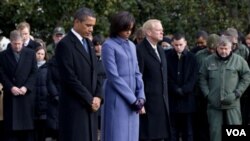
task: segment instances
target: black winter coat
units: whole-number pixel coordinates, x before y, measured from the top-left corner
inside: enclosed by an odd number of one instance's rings
[[[146,140],[157,139],[168,138],[170,135],[170,126],[169,107],[168,103],[167,80],[167,64],[165,59],[165,55],[163,49],[159,46],[157,46],[157,49],[161,58],[160,62],[158,58],[152,47],[146,38],[137,46],[137,54],[139,67],[143,77],[146,100],[145,106],[146,114],[140,116],[140,139],[148,139]]]
[[[36,119],[40,119],[42,120],[47,119],[47,100],[48,96],[47,83],[47,72],[48,68],[46,63],[44,64],[38,68],[36,80],[36,91],[35,108],[35,117]]]
[[[1,82],[3,85],[4,96],[3,100],[4,106],[3,104],[4,110],[4,122],[6,130],[29,130],[34,129],[33,121],[34,119],[34,111],[35,89],[36,74],[37,68],[35,54],[33,50],[25,48],[21,50],[20,58],[18,62],[16,60],[13,52],[11,46],[4,51],[0,53],[0,74]],[[13,86],[20,87],[24,86],[27,88],[27,92],[25,95],[21,95],[15,96],[11,93],[11,89]]]
[[[194,54],[186,50],[183,51],[181,59],[179,61],[176,51],[173,49],[166,52],[166,57],[168,64],[167,63],[168,73],[168,86],[169,94],[170,112],[179,113],[190,113],[195,111],[195,100],[194,87],[197,80],[198,74],[198,65],[195,57]],[[181,88],[183,93],[181,96],[176,89]]]
[[[98,97],[102,98],[101,90],[101,84],[97,76],[96,56],[92,45],[90,40],[86,39],[88,44],[89,54],[85,51],[81,42],[71,30],[58,44],[56,48],[55,55],[62,84],[62,92],[60,97],[59,108],[59,135],[60,141],[97,141],[97,112],[93,112],[91,108],[93,97]]]

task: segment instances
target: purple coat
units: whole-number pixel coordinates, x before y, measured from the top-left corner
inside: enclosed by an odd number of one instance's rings
[[[138,141],[139,137],[139,115],[136,111],[132,110],[131,105],[135,102],[137,98],[141,98],[145,99],[143,82],[142,80],[142,76],[139,70],[136,53],[136,47],[131,41],[122,39],[117,37],[118,38],[111,38],[107,39],[103,45],[102,52],[102,59],[106,74],[107,79],[104,83],[104,90],[105,100],[103,113],[102,118],[102,141]]]

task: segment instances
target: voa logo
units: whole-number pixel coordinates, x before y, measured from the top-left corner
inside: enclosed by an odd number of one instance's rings
[[[246,136],[246,133],[244,129],[226,129],[227,136]]]

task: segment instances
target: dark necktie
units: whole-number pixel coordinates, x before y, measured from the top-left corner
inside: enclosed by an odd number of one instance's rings
[[[88,47],[87,44],[86,39],[82,39],[83,48],[84,48],[87,53],[89,53]]]

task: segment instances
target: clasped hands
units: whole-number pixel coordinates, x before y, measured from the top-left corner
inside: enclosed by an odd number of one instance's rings
[[[94,97],[92,103],[91,107],[93,112],[99,111],[98,110],[100,107],[101,103],[101,99],[98,97]]]
[[[138,113],[143,114],[145,114],[146,113],[144,108],[145,100],[141,98],[137,99],[132,105],[132,109]]]
[[[11,89],[12,94],[15,96],[21,95],[25,95],[27,91],[27,88],[23,86],[20,88],[19,88],[15,86],[14,85]]]

